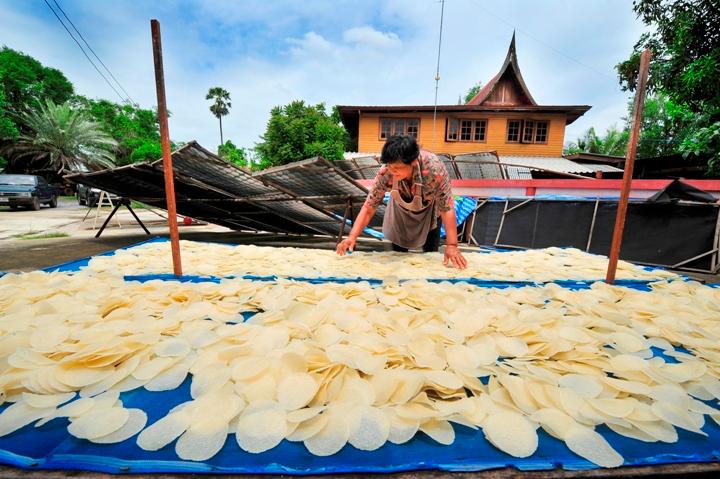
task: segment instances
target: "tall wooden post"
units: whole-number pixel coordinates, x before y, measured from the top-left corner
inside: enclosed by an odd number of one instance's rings
[[[160,27],[159,21],[154,18],[151,22],[151,29],[158,108],[158,114],[162,151],[166,198],[171,244],[174,274],[178,276],[182,274],[176,206],[171,151],[169,137],[168,119],[165,90]]]
[[[613,234],[606,279],[606,283],[614,283],[616,271],[621,246],[633,173],[642,119],[651,51],[647,49],[641,54],[638,79],[634,104],[632,128],[630,132],[621,191]]]

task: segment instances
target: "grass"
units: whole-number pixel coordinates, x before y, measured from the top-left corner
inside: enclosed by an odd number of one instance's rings
[[[132,200],[131,203],[131,208],[136,209],[147,209],[151,208],[151,207],[144,203],[134,200]]]
[[[58,197],[60,198],[58,199],[69,200],[77,200],[76,196],[74,195],[63,195]]]
[[[28,232],[23,234],[14,235],[14,237],[23,240],[31,240],[44,239],[55,238],[68,237],[70,234],[59,232],[52,233],[38,234],[41,232]]]

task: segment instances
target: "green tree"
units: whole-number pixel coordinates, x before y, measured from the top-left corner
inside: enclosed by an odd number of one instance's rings
[[[477,94],[482,88],[482,82],[478,82],[468,90],[464,98],[464,103],[466,104],[473,98],[477,95]]]
[[[238,148],[228,139],[224,144],[219,146],[218,151],[218,155],[222,158],[238,166],[246,168],[250,167],[249,163],[251,156],[249,151],[245,148]]]
[[[593,126],[590,128],[575,142],[571,142],[565,150],[564,154],[585,153],[592,153],[615,156],[624,156],[628,140],[628,134],[627,130],[620,130],[615,126],[609,127],[603,137],[598,136]]]
[[[702,155],[707,159],[710,174],[720,174],[720,146],[711,132],[720,130],[720,89],[716,87],[720,82],[720,9],[717,1],[687,0],[634,0],[633,5],[634,12],[652,31],[642,35],[635,45],[629,59],[616,66],[621,87],[631,92],[635,89],[641,51],[648,47],[653,51],[648,82],[649,91],[662,93],[677,106],[685,109],[694,116],[684,137],[678,141],[678,149],[686,157]]]
[[[117,104],[104,99],[99,100],[89,99],[82,96],[74,96],[73,103],[101,126],[102,130],[111,136],[118,144],[115,152],[116,158],[116,164],[121,165],[142,161],[153,161],[161,158],[161,148],[158,117],[156,111],[127,104]]]
[[[686,106],[677,104],[662,93],[657,93],[646,97],[643,112],[642,126],[638,143],[637,154],[639,158],[671,155],[677,153],[680,146],[689,133],[689,127],[692,122],[693,115]],[[628,106],[628,115],[625,119],[625,130],[629,132],[633,113],[634,101],[629,101]]]
[[[36,109],[24,113],[21,118],[24,133],[19,134],[18,141],[8,147],[13,162],[25,161],[35,169],[42,168],[53,171],[60,175],[76,171],[83,166],[91,166],[112,167],[114,158],[111,149],[117,146],[116,142],[100,128],[100,125],[87,118],[81,111],[72,109],[69,103],[57,105],[50,99]]]
[[[315,156],[321,156],[329,160],[342,159],[346,144],[349,142],[348,134],[339,121],[339,112],[333,111],[332,115],[327,115],[324,103],[313,105],[306,105],[304,101],[298,100],[284,106],[277,106],[272,109],[265,134],[260,138],[264,141],[257,144],[256,149],[262,166],[275,166],[285,164]]]
[[[220,145],[224,145],[222,125],[222,117],[228,114],[231,107],[230,96],[229,92],[220,87],[213,87],[208,90],[206,97],[207,100],[214,100],[214,103],[210,106],[210,110],[215,117],[219,119],[220,135]]]
[[[60,71],[53,68],[46,67],[30,56],[3,46],[0,50],[0,88],[7,103],[6,107],[11,116],[18,116],[28,109],[37,107],[46,100],[50,100],[57,104],[66,102],[73,93],[73,85]]]
[[[5,99],[4,92],[0,89],[0,140],[5,139],[12,140],[16,138],[18,134],[17,127],[10,117],[8,111],[8,103]]]

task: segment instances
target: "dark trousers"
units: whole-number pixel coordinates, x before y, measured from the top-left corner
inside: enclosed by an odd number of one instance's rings
[[[440,226],[438,221],[437,226],[429,231],[424,244],[422,248],[424,252],[437,252],[439,248],[440,236]],[[393,251],[402,252],[408,252],[408,249],[393,243],[392,248]]]

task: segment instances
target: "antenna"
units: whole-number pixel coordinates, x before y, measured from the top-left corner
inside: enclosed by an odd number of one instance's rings
[[[437,106],[438,90],[439,86],[440,74],[439,75],[440,67],[440,61],[441,49],[442,35],[444,12],[444,8],[445,0],[441,0],[441,8],[440,25],[438,47],[437,64],[436,68],[435,83],[435,95],[433,115],[433,132],[432,136],[433,140],[433,151],[435,151],[437,147],[436,136],[436,128]]]

